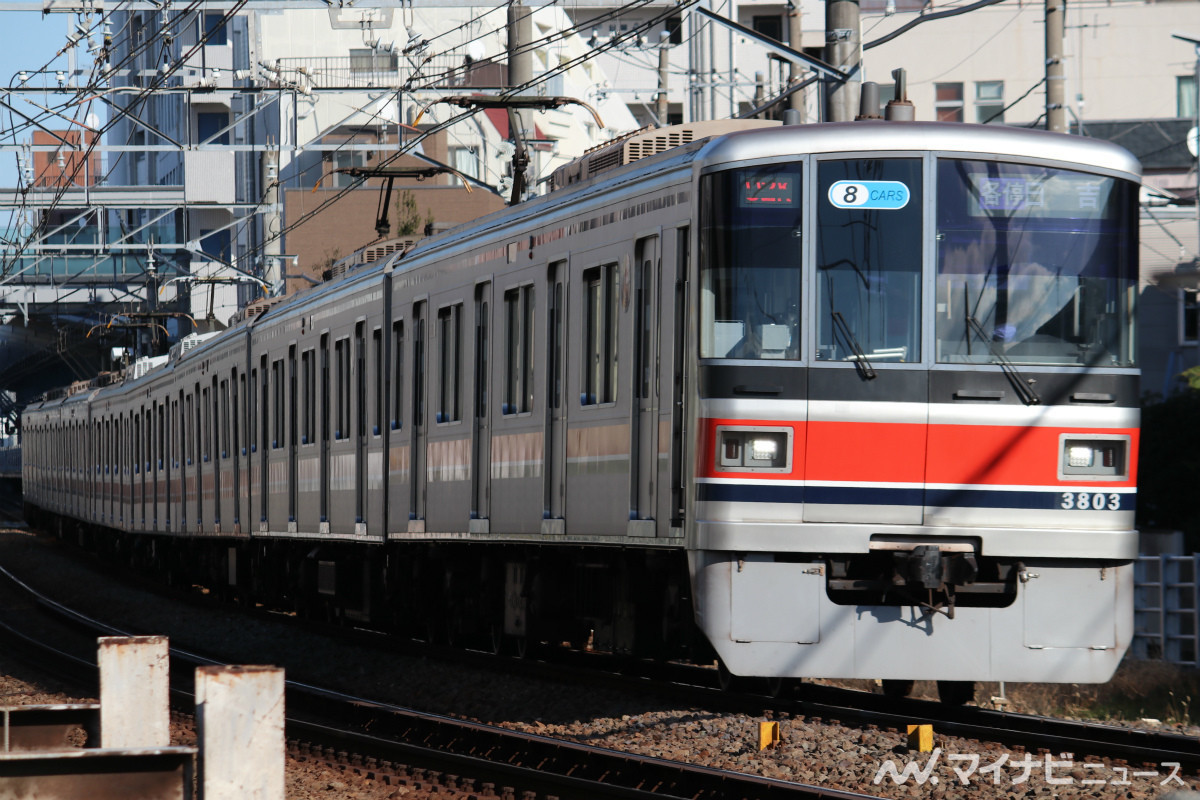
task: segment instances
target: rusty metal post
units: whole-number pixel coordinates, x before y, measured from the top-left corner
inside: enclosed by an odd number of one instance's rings
[[[284,800],[285,739],[284,734],[284,670],[276,667],[260,666],[210,666],[197,668],[195,680],[197,733],[200,750],[199,784],[201,800]]]
[[[101,746],[105,748],[156,748],[170,746],[169,707],[169,644],[166,636],[142,636],[138,637],[103,637],[98,639],[98,662],[100,674],[100,712]]]

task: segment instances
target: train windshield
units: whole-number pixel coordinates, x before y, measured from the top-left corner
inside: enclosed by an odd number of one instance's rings
[[[800,355],[800,315],[802,250],[801,169],[798,164],[777,164],[719,172],[706,178],[701,264],[701,358],[798,359]]]
[[[901,159],[863,159],[823,161],[818,166],[816,291],[817,295],[817,359],[821,361],[920,362],[923,213],[922,162],[919,158]]]
[[[1134,366],[1133,312],[1137,281],[1136,228],[1137,200],[1135,184],[1102,176],[1036,166],[942,158],[937,167],[937,288],[936,333],[937,361],[944,363],[995,363],[1005,358],[1017,364],[1056,365]]]

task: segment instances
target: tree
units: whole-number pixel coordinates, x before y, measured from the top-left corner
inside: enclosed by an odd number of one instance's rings
[[[417,204],[414,192],[404,189],[397,197],[396,203],[397,235],[401,237],[409,237],[420,234],[424,228],[434,223],[434,217],[431,209],[422,220]]]

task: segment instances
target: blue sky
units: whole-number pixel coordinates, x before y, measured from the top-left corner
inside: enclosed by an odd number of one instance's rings
[[[13,11],[4,8],[11,3],[0,2],[0,65],[0,86],[8,87],[20,70],[32,72],[45,66],[66,43],[66,34],[76,18],[70,14],[52,14],[44,16],[37,12]],[[10,152],[0,152],[0,186],[10,188],[16,185],[16,157]],[[14,118],[5,108],[0,110],[0,142],[11,144],[10,127]],[[14,105],[31,114],[37,110],[28,106],[24,107],[14,99]],[[18,134],[18,141],[28,141],[31,135],[25,130]],[[65,69],[67,58],[63,57],[51,66]],[[39,102],[46,98],[40,97],[34,98]]]

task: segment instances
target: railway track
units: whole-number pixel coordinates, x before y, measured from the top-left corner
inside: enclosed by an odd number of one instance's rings
[[[806,796],[851,797],[855,795],[703,768],[686,778],[678,761],[631,756],[599,750],[584,758],[589,749],[560,739],[517,733],[450,717],[418,712],[297,684],[288,692],[294,752],[340,764],[341,768],[394,776],[413,785],[447,775],[450,783],[486,797],[493,790],[504,797],[506,787],[547,797],[605,796],[606,789],[580,790],[574,782],[592,780],[594,771],[618,782],[619,796],[728,796],[739,784],[745,797]],[[1118,765],[1178,763],[1186,776],[1200,771],[1200,743],[1186,736],[963,707],[959,708],[809,684],[787,685],[779,696],[714,689],[715,669],[623,661],[586,653],[567,653],[567,663],[497,658],[490,654],[397,642],[389,637],[308,623],[304,627],[337,633],[374,648],[386,647],[437,662],[459,661],[482,671],[508,671],[578,685],[581,691],[611,688],[622,694],[652,685],[655,694],[687,707],[759,717],[768,711],[777,718],[797,717],[864,728],[900,729],[911,723],[932,723],[938,737],[957,737],[1007,745],[1018,750],[1111,759]],[[63,607],[55,613],[94,635],[115,632]],[[504,768],[478,778],[481,762],[503,760]],[[432,743],[438,746],[419,760],[406,749]],[[535,765],[526,784],[517,779],[520,765]],[[174,671],[191,676],[186,664]],[[312,725],[312,735],[302,732],[304,724]],[[38,605],[53,608],[48,598]],[[337,708],[352,708],[349,717]]]
[[[662,759],[624,753],[410,709],[289,681],[287,689],[287,732],[294,753],[397,776],[403,782],[436,782],[459,791],[478,788],[483,796],[631,798],[830,798],[834,800],[857,800],[870,796]],[[84,684],[95,679],[95,667],[80,656],[43,643],[5,622],[0,630],[25,655],[63,678]],[[27,592],[42,613],[50,614],[89,637],[131,634],[65,606],[37,592],[1,567],[3,578]],[[172,700],[190,709],[193,668],[220,661],[172,647]]]

